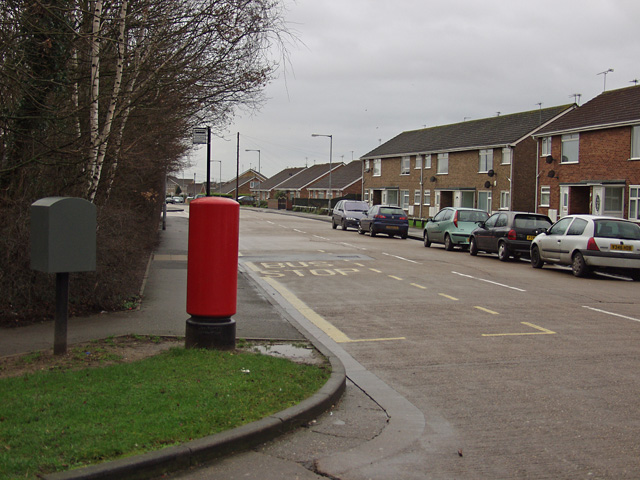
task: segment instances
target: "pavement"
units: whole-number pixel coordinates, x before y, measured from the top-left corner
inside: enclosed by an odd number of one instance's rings
[[[308,479],[334,478],[339,479],[392,478],[394,472],[381,467],[386,459],[398,454],[419,440],[425,429],[425,420],[422,412],[360,364],[252,270],[244,267],[240,256],[238,272],[238,294],[236,320],[238,338],[294,342],[306,339],[331,362],[332,374],[328,382],[310,398],[295,406],[256,422],[222,433],[146,454],[108,462],[84,468],[42,476],[48,480],[77,479],[135,479],[170,478],[183,480],[253,478],[266,480],[287,478]],[[141,308],[135,311],[103,314],[68,319],[68,345],[113,336],[133,334],[169,336],[184,336],[187,318],[186,300],[188,215],[175,207],[170,209],[165,230],[160,231],[160,244],[150,259],[143,286]],[[0,336],[0,357],[53,348],[54,322],[3,330]],[[264,214],[292,214],[328,222],[329,217],[270,210]],[[421,239],[420,229],[410,229],[410,238]]]

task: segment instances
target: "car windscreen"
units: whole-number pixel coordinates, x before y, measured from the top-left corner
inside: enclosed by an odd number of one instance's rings
[[[514,221],[514,228],[529,229],[536,230],[534,229],[544,228],[548,229],[553,223],[547,218],[534,215],[516,215]]]
[[[380,208],[379,213],[383,215],[399,215],[403,216],[405,215],[404,210],[403,210],[399,208],[393,208],[384,207]]]
[[[344,206],[344,210],[351,211],[357,211],[364,212],[368,211],[369,207],[369,205],[365,202],[357,202],[353,201],[355,202],[345,202]]]
[[[640,227],[633,223],[624,221],[612,220],[595,220],[595,236],[605,238],[615,238],[629,240],[640,240]]]
[[[457,218],[458,222],[482,222],[488,220],[488,215],[486,212],[480,211],[462,210],[457,211]]]

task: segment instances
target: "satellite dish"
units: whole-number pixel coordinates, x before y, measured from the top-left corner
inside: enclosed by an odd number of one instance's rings
[[[495,174],[494,170],[492,169],[488,171],[487,174],[489,177],[493,177]]]
[[[432,182],[436,182],[437,180],[437,178],[435,176],[431,176],[433,177],[430,177],[430,181]]]
[[[549,178],[553,178],[555,177],[555,173],[557,173],[553,170],[551,170],[548,172],[548,176]]]
[[[546,162],[547,164],[551,164],[554,160],[552,156],[550,154],[548,157],[547,155]]]
[[[489,181],[486,181],[484,185],[485,188],[490,188],[491,184]]]

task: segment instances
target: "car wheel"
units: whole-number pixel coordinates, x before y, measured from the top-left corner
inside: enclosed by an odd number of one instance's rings
[[[445,250],[450,251],[452,251],[454,247],[451,238],[449,234],[446,234],[444,240],[444,242]]]
[[[358,232],[360,235],[364,235],[365,233],[365,232],[362,228],[361,224],[359,222],[358,227]]]
[[[540,253],[538,247],[534,245],[531,249],[531,266],[534,268],[541,268],[544,264],[540,256]]]
[[[476,256],[478,252],[477,245],[474,237],[472,237],[470,241],[470,243],[469,252],[471,256]]]
[[[508,261],[510,256],[509,253],[507,246],[505,242],[500,242],[498,246],[498,256],[499,260],[504,262]]]
[[[425,247],[429,247],[431,246],[431,242],[428,237],[428,233],[425,231],[423,235],[423,242]]]
[[[342,230],[347,230],[347,227],[346,220],[343,219],[341,223],[341,226]]]
[[[407,239],[408,235],[409,234],[402,234],[401,237],[401,239]]]
[[[640,270],[633,270],[629,272],[629,275],[633,281],[640,281]]]
[[[573,257],[572,269],[573,273],[576,277],[585,277],[590,273],[590,269],[586,263],[583,256],[580,252],[576,252]]]
[[[377,234],[374,231],[373,224],[370,224],[369,231],[371,237],[373,237]]]
[[[332,219],[332,228],[335,229],[337,228],[337,223],[336,225],[335,219]]]

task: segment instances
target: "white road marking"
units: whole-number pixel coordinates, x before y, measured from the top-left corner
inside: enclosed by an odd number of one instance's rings
[[[467,274],[463,274],[458,272],[452,271],[451,273],[464,277],[488,283],[506,288],[514,290],[521,292],[526,292],[526,290],[520,288],[514,287],[496,282],[489,280],[476,277]]]
[[[420,264],[420,263],[406,258],[391,254],[383,252],[381,253],[384,255],[385,255],[393,257],[398,259],[416,264]]]
[[[640,319],[635,318],[623,315],[592,307],[588,306],[583,306],[583,308],[590,309],[590,310],[605,314],[638,322],[640,322]]]

